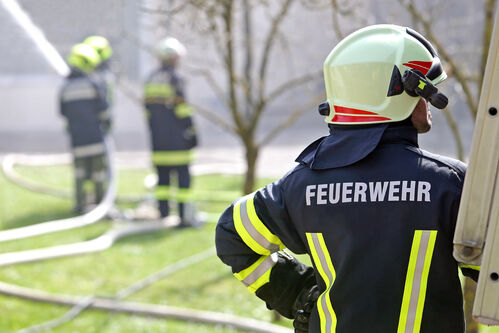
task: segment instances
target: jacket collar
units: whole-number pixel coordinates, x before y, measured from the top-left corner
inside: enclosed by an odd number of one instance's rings
[[[377,125],[349,127],[345,126],[330,126],[330,135],[320,138],[308,146],[297,158],[296,162],[307,166],[313,170],[321,170],[341,167],[353,164],[361,160],[371,153],[379,144],[399,143],[403,143],[418,147],[416,128],[409,126],[391,126],[386,123]]]

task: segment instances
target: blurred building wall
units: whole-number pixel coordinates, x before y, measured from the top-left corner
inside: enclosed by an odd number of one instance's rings
[[[197,104],[214,108],[223,117],[229,117],[204,79],[195,73],[197,68],[211,66],[216,79],[224,89],[225,76],[219,67],[220,63],[212,44],[192,31],[193,22],[189,18],[164,21],[166,17],[143,10],[149,8],[165,7],[168,2],[160,0],[84,0],[18,0],[37,26],[41,28],[47,38],[64,57],[74,44],[93,34],[103,35],[109,39],[114,49],[113,68],[120,83],[115,89],[114,122],[113,133],[119,150],[142,150],[148,148],[148,135],[141,105],[141,84],[148,74],[157,64],[150,51],[156,41],[167,33],[179,38],[187,47],[189,53],[180,70],[187,79],[187,98]],[[57,95],[61,80],[30,39],[0,5],[0,49],[5,50],[0,66],[0,151],[58,152],[67,151],[68,143],[62,119],[58,114]],[[285,79],[304,72],[320,70],[324,59],[336,41],[332,27],[330,10],[309,10],[298,1],[292,8],[282,27],[287,38],[279,40],[279,46],[270,58],[269,87],[274,87]],[[384,10],[385,0],[372,0],[357,8],[356,23],[343,20],[339,23],[346,34],[361,25],[388,22],[411,26],[411,18],[395,9]],[[305,145],[316,138],[327,134],[327,128],[313,107],[308,113],[275,140],[274,145]],[[320,80],[314,86],[285,95],[274,104],[262,122],[261,131],[267,130],[283,118],[283,114],[299,101],[304,100],[324,87]],[[436,130],[422,137],[423,146],[452,156],[454,152],[452,137],[442,115],[434,111]],[[240,145],[237,139],[198,115],[195,119],[203,147]],[[440,10],[460,24],[464,22],[460,17],[471,18],[470,11],[475,11],[474,17],[480,17],[475,5],[460,0],[458,5],[448,5]],[[471,143],[472,123],[460,100],[456,99],[455,111],[462,127],[466,148]],[[443,39],[452,43],[463,42],[463,29],[448,30],[449,18],[435,21],[435,31],[446,34]],[[253,18],[257,45],[262,45],[264,34],[269,26],[266,10],[257,10]],[[465,32],[476,35],[476,27],[480,21],[467,22]],[[452,94],[460,94],[450,89]]]

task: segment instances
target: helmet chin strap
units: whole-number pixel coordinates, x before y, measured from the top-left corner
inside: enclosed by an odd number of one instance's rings
[[[439,109],[443,109],[447,106],[448,102],[448,98],[443,94],[439,92],[437,87],[432,84],[425,76],[421,71],[414,69],[410,69],[405,71],[402,79],[404,89],[409,95],[414,97],[419,96],[425,99],[431,103],[435,107]]]

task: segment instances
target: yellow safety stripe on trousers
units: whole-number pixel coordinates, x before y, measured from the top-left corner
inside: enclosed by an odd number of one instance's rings
[[[157,185],[154,190],[155,196],[157,200],[170,200],[171,198],[171,187],[166,185]]]
[[[83,185],[83,190],[86,194],[87,193],[91,192],[94,188],[94,184],[92,180],[84,180]]]
[[[419,333],[421,325],[422,318],[429,272],[437,235],[437,230],[416,230],[414,234],[407,272],[401,309],[397,333]]]
[[[161,166],[184,165],[191,163],[194,159],[194,150],[180,150],[176,151],[156,151],[152,153],[152,162],[154,165]]]
[[[336,332],[336,328],[337,320],[336,315],[333,309],[330,297],[330,291],[334,283],[336,276],[335,270],[328,250],[327,249],[322,233],[306,233],[306,235],[313,261],[318,271],[326,286],[326,290],[320,295],[317,301],[317,307],[319,315],[321,328],[321,333],[332,333]]]
[[[238,273],[234,273],[234,276],[244,284],[250,291],[250,292],[255,293],[260,287],[269,282],[271,270],[277,262],[278,259],[277,252],[275,252],[268,256],[262,256],[250,266],[243,270]]]
[[[185,118],[191,116],[192,116],[193,112],[194,112],[194,108],[185,103],[180,103],[174,108],[174,112],[177,118]]]
[[[151,98],[171,98],[175,96],[175,90],[170,84],[158,83],[149,83],[145,85],[145,95],[146,99]]]
[[[278,237],[270,232],[268,228],[263,223],[256,214],[253,200],[255,192],[244,197],[240,198],[234,206],[233,213],[233,218],[236,230],[247,246],[257,253],[263,255],[269,255],[274,252],[284,249],[285,247]]]
[[[189,188],[178,188],[175,197],[178,203],[183,203],[191,201],[192,201],[193,195],[193,193],[191,189]]]

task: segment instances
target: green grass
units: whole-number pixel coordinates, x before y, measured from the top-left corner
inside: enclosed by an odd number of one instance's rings
[[[89,295],[110,296],[137,281],[181,259],[200,252],[214,245],[214,223],[208,223],[199,229],[169,230],[147,234],[131,236],[121,239],[110,249],[98,253],[16,265],[0,268],[0,281],[54,293],[85,296]],[[161,304],[228,313],[268,321],[273,320],[273,315],[259,299],[245,289],[243,285],[232,276],[230,269],[213,256],[203,262],[182,270],[129,297],[127,301]],[[28,191],[8,182],[2,175],[0,179],[0,229],[8,229],[71,216],[72,201]],[[239,332],[233,329],[166,319],[157,319],[91,310],[87,310],[72,321],[57,328],[53,332]],[[68,307],[33,302],[11,297],[0,295],[0,332],[11,332],[58,317],[68,311]],[[86,227],[15,241],[0,243],[0,253],[10,252],[89,240],[97,237],[113,226],[111,221],[102,221]],[[64,189],[71,188],[72,173],[70,167],[58,166],[41,168],[23,167],[17,170],[26,177],[41,183]],[[241,188],[242,180],[240,176],[198,176],[193,181],[195,189],[208,193],[219,190],[237,192]],[[143,179],[150,170],[120,170],[119,194],[144,194]],[[227,201],[214,203],[200,202],[197,206],[215,219],[231,202]],[[283,319],[278,323],[291,327],[291,321]],[[264,184],[270,180],[261,180]]]
[[[99,253],[0,268],[0,281],[50,292],[84,296],[89,295],[112,296],[120,290],[168,265],[213,246],[215,223],[207,223],[200,229],[170,230],[124,238],[120,240],[110,249]],[[178,272],[129,297],[127,301],[168,305],[221,312],[268,321],[272,321],[273,315],[260,300],[250,293],[232,276],[230,269],[213,256],[205,261]],[[158,319],[90,310],[86,310],[72,321],[51,331],[53,332],[110,333],[163,332],[236,333],[240,331],[229,328],[198,324],[168,319]],[[7,229],[36,223],[47,220],[71,216],[72,201],[31,192],[12,184],[0,174],[0,229]],[[0,295],[0,333],[11,332],[61,316],[68,311],[68,307],[33,302],[11,297]],[[0,253],[78,242],[96,238],[112,227],[111,221],[102,221],[86,227],[22,240],[0,243]],[[41,168],[23,167],[17,170],[28,178],[62,189],[71,189],[71,168],[58,166]],[[241,176],[212,175],[196,177],[193,182],[195,189],[208,193],[215,190],[238,192],[242,185]],[[144,194],[143,179],[151,170],[120,170],[119,194]],[[213,220],[231,203],[227,202],[201,202],[197,205],[203,211],[209,212]],[[498,333],[498,328],[482,328],[480,333]],[[291,328],[291,321],[283,319],[279,323]],[[270,179],[261,179],[259,185],[269,183]],[[309,263],[308,257],[300,256],[300,260]],[[127,204],[122,207],[133,207]]]

